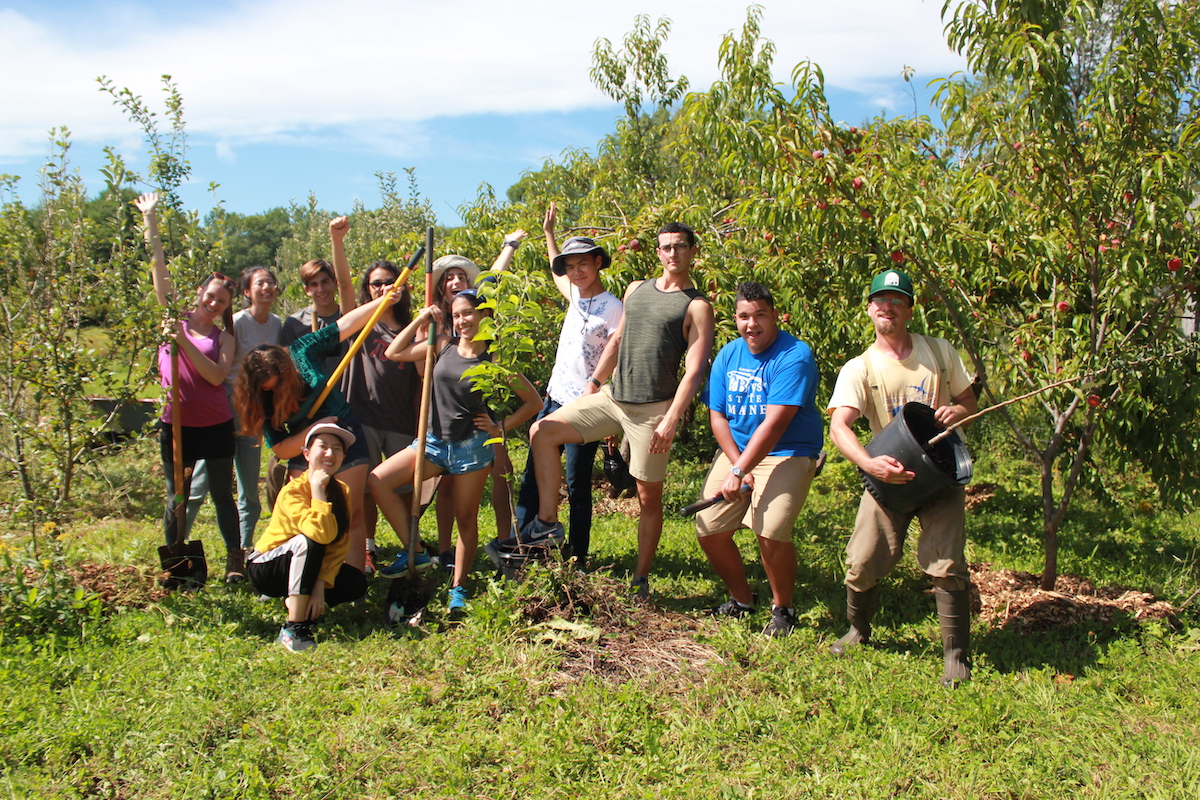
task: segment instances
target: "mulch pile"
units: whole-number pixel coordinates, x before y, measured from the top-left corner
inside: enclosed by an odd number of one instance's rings
[[[1136,620],[1161,619],[1173,616],[1178,611],[1171,604],[1157,599],[1151,594],[1118,586],[1096,587],[1088,580],[1076,575],[1059,575],[1053,591],[1040,589],[1040,576],[1006,569],[994,570],[987,562],[970,565],[973,584],[973,607],[980,620],[993,627],[1021,631],[1041,631],[1056,627],[1089,622],[1112,624],[1118,613],[1126,614]],[[978,605],[974,602],[977,591]]]
[[[146,575],[131,565],[99,564],[84,562],[72,568],[69,572],[73,580],[86,591],[99,595],[106,607],[143,608],[164,598],[170,593],[159,585],[154,575]]]
[[[524,617],[532,623],[531,635],[553,644],[566,655],[553,681],[560,689],[591,677],[615,684],[641,679],[654,680],[656,690],[672,693],[686,690],[688,678],[723,659],[714,647],[696,641],[694,634],[703,624],[694,617],[663,610],[631,600],[627,583],[594,573],[585,576],[571,568],[561,568],[556,578],[561,591],[557,597],[527,596],[521,598]]]

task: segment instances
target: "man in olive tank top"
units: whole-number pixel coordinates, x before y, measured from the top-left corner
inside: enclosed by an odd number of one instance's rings
[[[670,450],[681,417],[703,384],[714,339],[714,314],[708,301],[693,285],[689,271],[699,250],[693,230],[680,223],[668,223],[657,234],[657,253],[664,269],[657,279],[633,282],[625,291],[623,316],[590,378],[585,395],[534,424],[531,430],[531,450],[539,492],[538,514],[518,536],[522,542],[563,536],[557,505],[561,476],[559,445],[594,441],[624,433],[631,446],[630,472],[637,481],[639,505],[638,556],[631,587],[639,600],[649,597],[648,576],[661,533],[663,520],[662,493]]]

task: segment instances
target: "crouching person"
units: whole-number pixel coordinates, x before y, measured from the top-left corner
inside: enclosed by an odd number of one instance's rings
[[[343,562],[349,550],[349,491],[345,484],[333,477],[341,467],[346,449],[356,441],[351,432],[329,422],[312,426],[306,437],[302,454],[309,468],[284,486],[277,499],[270,522],[247,559],[248,576],[255,589],[266,596],[284,598],[288,620],[279,633],[279,641],[290,651],[299,651],[315,647],[310,625],[328,607],[361,598],[366,592],[366,580],[362,571]]]
[[[700,512],[695,520],[701,547],[731,595],[716,611],[720,616],[741,617],[753,612],[753,598],[733,533],[747,527],[755,534],[772,593],[772,616],[763,633],[771,637],[787,635],[796,625],[793,602],[797,555],[792,540],[793,525],[803,506],[815,472],[823,439],[822,419],[815,405],[818,372],[810,347],[780,328],[772,295],[763,285],[749,281],[738,286],[735,304],[735,319],[739,337],[724,347],[715,359],[703,398],[710,410],[710,423],[719,448],[704,487],[704,498],[722,495],[725,501]]]

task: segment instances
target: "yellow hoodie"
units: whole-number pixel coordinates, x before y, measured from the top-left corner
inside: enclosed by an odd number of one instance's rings
[[[329,502],[313,500],[308,470],[288,482],[279,493],[268,526],[255,542],[255,549],[260,553],[266,553],[285,543],[296,535],[304,535],[316,542],[327,546],[318,577],[331,588],[349,549],[349,536],[345,530],[339,534],[332,506]],[[348,498],[349,488],[343,483],[335,478],[344,498]]]

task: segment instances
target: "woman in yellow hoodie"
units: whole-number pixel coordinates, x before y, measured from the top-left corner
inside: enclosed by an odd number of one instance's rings
[[[309,467],[283,487],[277,499],[270,522],[247,559],[248,577],[257,591],[271,597],[283,597],[287,611],[287,622],[280,631],[279,640],[288,650],[298,651],[316,647],[311,631],[311,622],[331,606],[363,597],[368,589],[363,571],[343,562],[349,549],[349,488],[334,476],[341,467],[346,451],[356,440],[353,433],[330,422],[314,425],[306,434],[303,455]]]

